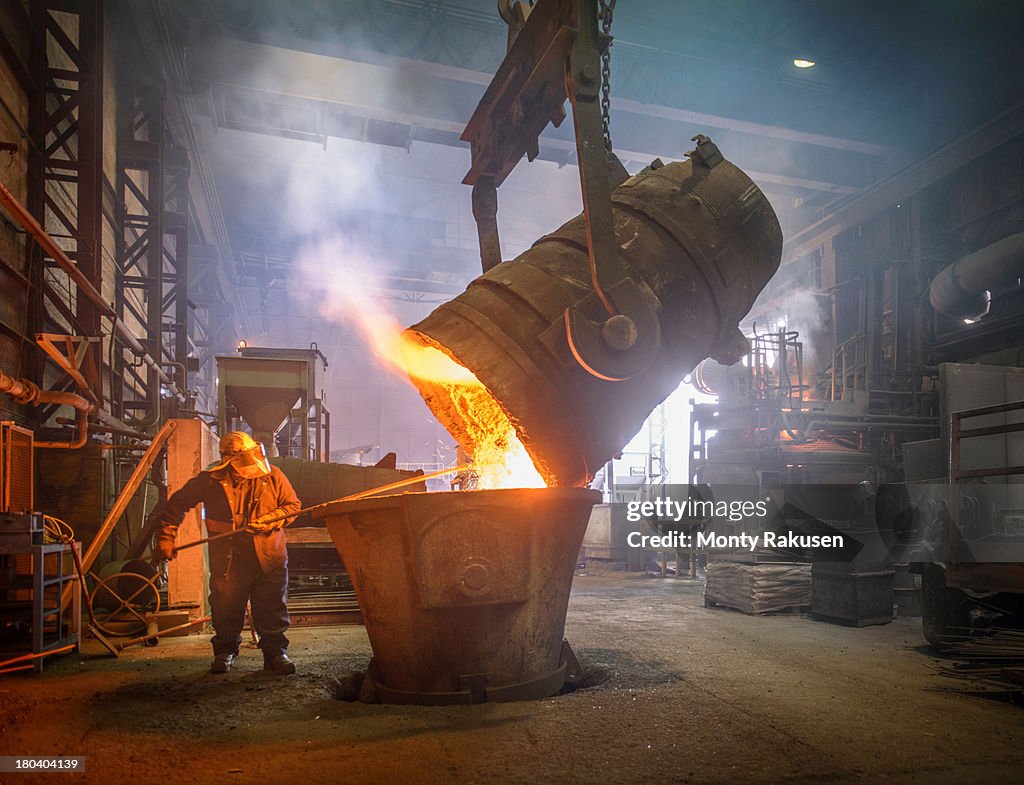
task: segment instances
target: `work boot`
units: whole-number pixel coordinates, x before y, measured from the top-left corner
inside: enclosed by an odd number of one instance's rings
[[[280,654],[272,657],[265,658],[264,663],[264,670],[272,672],[279,675],[287,675],[296,673],[296,666],[284,652]]]
[[[210,668],[210,673],[221,674],[229,672],[236,658],[235,653],[223,653],[216,654]]]

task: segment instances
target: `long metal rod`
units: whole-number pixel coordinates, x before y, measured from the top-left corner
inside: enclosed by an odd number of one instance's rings
[[[91,283],[85,275],[33,216],[14,196],[4,184],[0,181],[0,202],[15,219],[46,253],[53,258],[78,287],[79,291],[92,301],[101,314],[111,319],[114,328],[133,352],[137,356],[154,371],[160,380],[177,396],[183,396],[173,381],[161,368],[158,362],[148,354],[145,348],[118,317],[116,312]]]
[[[1024,400],[1019,400],[997,404],[955,412],[954,415],[960,420],[989,414],[1002,413],[1024,409]]]
[[[79,583],[81,594],[89,620],[89,633],[97,640],[114,656],[118,656],[118,651],[98,628],[91,598],[86,588],[86,572],[82,565],[80,549],[80,543],[73,541],[71,550]]]
[[[8,672],[16,669],[7,667],[20,662],[32,661],[49,656],[69,651],[75,648],[78,644],[70,644],[62,647],[41,652],[22,655],[0,662],[0,673]],[[28,666],[21,669],[26,669],[32,666]]]
[[[203,617],[150,634],[146,634],[123,642],[116,643],[116,653],[118,654],[126,648],[141,643],[159,638],[176,632],[180,632],[193,627],[210,622],[213,617],[208,615]]]
[[[297,511],[266,520],[264,523],[270,523],[290,518],[340,502],[353,501],[387,491],[396,489],[448,474],[457,473],[470,468],[470,464],[465,464],[451,468],[426,474],[411,477],[382,486],[301,509]],[[243,528],[217,534],[176,547],[174,553],[193,547],[224,538],[238,535],[247,531]],[[290,525],[290,521],[283,526]]]

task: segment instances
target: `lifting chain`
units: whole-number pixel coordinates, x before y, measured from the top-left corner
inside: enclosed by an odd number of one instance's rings
[[[610,133],[610,53],[612,40],[610,34],[616,0],[599,0],[598,18],[601,26],[601,32],[605,39],[605,46],[601,55],[601,75],[602,79],[601,92],[601,104],[603,137],[606,150],[610,154],[613,148]]]

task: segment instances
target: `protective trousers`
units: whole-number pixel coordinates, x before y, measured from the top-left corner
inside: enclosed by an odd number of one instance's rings
[[[265,661],[286,652],[289,643],[285,633],[289,625],[287,605],[287,564],[264,572],[257,558],[252,538],[245,534],[232,538],[231,551],[224,560],[211,558],[211,567],[220,560],[225,569],[212,570],[210,586],[210,607],[215,634],[212,640],[214,654],[237,654],[245,621],[246,602],[250,603],[253,623]]]

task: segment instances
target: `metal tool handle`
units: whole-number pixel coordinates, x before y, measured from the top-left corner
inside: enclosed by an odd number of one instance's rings
[[[427,474],[418,475],[394,482],[389,484],[311,506],[267,520],[265,524],[296,517],[300,514],[323,508],[334,503],[356,500],[403,487],[444,475],[459,472],[469,468],[471,464],[465,464],[451,468]],[[174,553],[213,541],[247,532],[247,528],[241,528],[214,535],[176,547]]]

